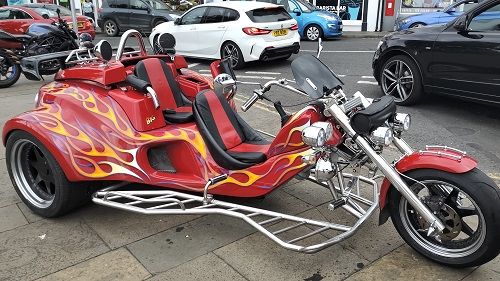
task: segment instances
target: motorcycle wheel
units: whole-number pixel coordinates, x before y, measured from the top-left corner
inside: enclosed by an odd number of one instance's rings
[[[11,61],[9,58],[2,54],[0,54],[0,88],[6,88],[11,86],[16,83],[19,78],[20,78],[21,72],[21,68],[19,64],[11,63]]]
[[[6,163],[10,178],[17,193],[25,204],[35,213],[44,217],[57,217],[65,214],[76,208],[81,206],[90,201],[90,190],[87,183],[81,183],[69,182],[57,161],[39,140],[30,134],[24,131],[14,131],[9,135],[6,145]]]
[[[408,172],[404,178],[418,197],[442,220],[446,227],[438,239],[427,236],[428,223],[415,211],[404,197],[394,187],[389,194],[389,202],[391,218],[395,227],[403,239],[415,250],[424,256],[436,262],[454,267],[465,267],[478,266],[495,258],[500,252],[500,244],[497,239],[500,235],[500,221],[497,217],[500,213],[500,191],[497,185],[486,175],[477,168],[459,175],[436,170],[426,169],[421,169]]]

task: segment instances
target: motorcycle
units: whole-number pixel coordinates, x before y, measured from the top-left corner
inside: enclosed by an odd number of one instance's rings
[[[350,98],[343,92],[341,79],[320,60],[321,44],[317,56],[303,55],[292,61],[291,67],[297,87],[292,86],[284,79],[270,81],[256,89],[240,109],[247,112],[257,100],[271,101],[281,117],[281,128],[276,135],[252,129],[230,105],[239,84],[255,84],[241,82],[217,60],[211,66],[213,84],[205,77],[187,69],[187,64],[181,56],[175,56],[175,38],[163,33],[157,40],[167,54],[147,54],[140,32],[129,30],[123,34],[114,59],[111,45],[103,40],[92,49],[73,50],[68,54],[60,54],[64,63],[52,82],[41,87],[36,98],[36,108],[7,121],[3,130],[7,166],[14,188],[25,204],[34,212],[45,217],[61,216],[88,202],[146,215],[198,215],[219,214],[241,219],[283,248],[304,253],[315,253],[354,235],[373,213],[380,207],[380,225],[390,218],[402,238],[419,253],[436,262],[455,267],[478,266],[495,258],[500,252],[499,235],[500,191],[494,182],[477,168],[477,162],[465,152],[446,146],[427,146],[421,150],[414,150],[401,138],[410,127],[411,121],[409,114],[399,113],[391,96],[372,100],[357,92]],[[231,202],[220,198],[262,198],[294,178],[311,181],[311,188],[326,188],[331,196],[328,211],[346,210],[356,221],[352,225],[308,218]],[[271,100],[269,94],[278,87],[310,99],[303,109],[291,115],[285,112],[280,102]],[[53,54],[23,59],[23,66],[34,74],[37,66],[57,56]],[[402,155],[391,164],[381,156],[384,148],[393,144]],[[126,49],[129,38],[137,39],[138,50]],[[335,232],[336,236],[322,236],[326,232]],[[344,172],[346,168],[353,168],[353,173]]]
[[[60,16],[59,10],[57,10],[58,16],[58,21],[51,24],[39,23],[32,24],[24,35],[15,35],[0,30],[0,88],[4,88],[9,87],[16,83],[21,74],[20,60],[23,58],[31,56],[76,49],[79,48],[78,36],[75,33]],[[58,61],[46,61],[40,68],[40,73],[44,75],[51,75],[57,72],[60,68]],[[87,33],[86,39],[91,38]],[[33,77],[26,77],[29,79]]]

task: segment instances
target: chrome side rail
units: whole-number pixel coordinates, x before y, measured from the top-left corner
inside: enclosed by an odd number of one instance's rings
[[[241,219],[284,248],[302,253],[314,253],[340,242],[353,235],[364,221],[374,212],[378,205],[378,193],[374,192],[373,203],[367,210],[361,209],[358,204],[350,204],[360,216],[356,223],[350,226],[296,216],[228,202],[212,199],[208,202],[201,196],[168,190],[162,191],[124,191],[108,189],[94,193],[93,198],[94,203],[123,210],[149,215],[201,215],[216,214],[229,216]],[[309,244],[303,241],[308,237],[326,238],[320,234],[330,230],[342,233],[318,244]],[[375,192],[378,188],[376,181],[363,177],[358,177],[359,181],[371,186]],[[365,203],[372,202],[366,199]]]

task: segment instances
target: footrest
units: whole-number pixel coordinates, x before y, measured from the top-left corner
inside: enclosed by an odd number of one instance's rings
[[[378,205],[374,203],[353,226],[349,226],[295,216],[213,199],[207,204],[203,197],[169,190],[163,191],[116,191],[98,191],[93,196],[93,202],[102,205],[143,214],[154,215],[199,215],[214,214],[225,215],[242,219],[263,234],[283,247],[295,251],[309,253],[313,253],[344,240],[352,235],[357,229],[373,212]],[[328,240],[321,234],[328,230],[332,230],[342,233]],[[309,244],[305,241],[316,241]],[[305,239],[315,237],[314,239]]]

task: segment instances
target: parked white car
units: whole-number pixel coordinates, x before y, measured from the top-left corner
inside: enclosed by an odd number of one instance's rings
[[[166,22],[155,27],[149,37],[151,45],[155,46],[159,33],[170,33],[175,37],[177,53],[184,56],[213,59],[229,58],[234,69],[242,68],[246,62],[260,60],[264,61],[278,59],[287,59],[294,53],[298,53],[300,46],[300,39],[297,23],[282,6],[262,2],[232,1],[230,2],[212,3],[197,6],[189,10],[173,22]]]

